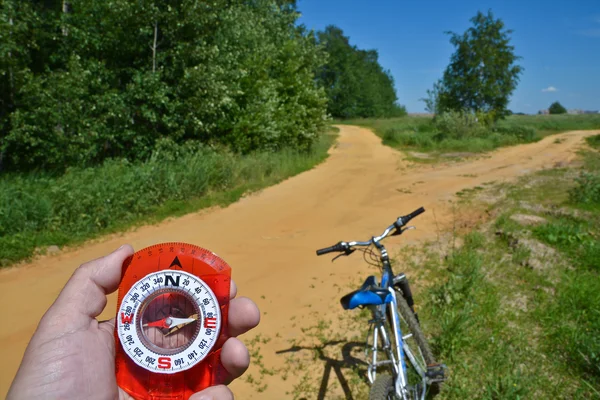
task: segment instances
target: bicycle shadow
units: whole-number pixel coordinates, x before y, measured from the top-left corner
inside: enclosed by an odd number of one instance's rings
[[[276,354],[293,353],[305,350],[316,352],[318,355],[318,359],[324,362],[324,369],[318,393],[317,400],[324,400],[327,393],[332,370],[334,373],[342,388],[346,400],[354,400],[348,381],[344,375],[344,370],[350,371],[354,374],[358,373],[361,380],[368,384],[367,373],[367,362],[357,358],[352,355],[352,350],[357,347],[364,351],[365,342],[348,342],[341,340],[327,342],[319,346],[293,346],[288,349],[277,351]],[[327,347],[332,346],[336,346],[342,343],[346,343],[341,347],[341,359],[334,358],[326,356],[323,350]]]

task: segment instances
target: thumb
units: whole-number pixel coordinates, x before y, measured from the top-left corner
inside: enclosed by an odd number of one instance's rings
[[[210,387],[200,392],[196,393],[189,398],[189,400],[234,400],[233,394],[229,388],[223,385],[216,386]]]
[[[133,254],[133,248],[129,245],[125,245],[108,255],[81,265],[73,274],[57,298],[44,317],[44,320],[59,320],[61,327],[65,330],[77,329],[84,324],[88,324],[90,319],[97,317],[103,310],[106,305],[106,295],[115,291],[120,283],[122,266],[125,260]]]

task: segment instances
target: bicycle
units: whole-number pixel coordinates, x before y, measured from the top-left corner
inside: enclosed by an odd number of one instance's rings
[[[341,256],[347,256],[361,248],[366,262],[372,264],[366,259],[368,255],[371,261],[382,267],[382,275],[379,285],[375,276],[369,276],[360,288],[342,297],[340,301],[345,310],[361,307],[369,307],[373,317],[369,322],[365,351],[368,362],[367,377],[371,386],[369,399],[373,400],[390,399],[425,399],[426,393],[435,394],[439,391],[439,386],[445,379],[445,366],[436,362],[420,327],[417,314],[414,309],[414,302],[408,280],[403,273],[394,276],[388,254],[381,241],[389,236],[399,235],[415,227],[405,225],[426,210],[422,207],[407,215],[400,217],[379,236],[373,237],[368,241],[339,242],[333,246],[315,251],[318,256],[334,252],[344,253],[335,257],[333,261]],[[392,374],[378,373],[378,368],[387,367]],[[388,359],[378,360],[378,355],[382,350]],[[373,251],[373,247],[380,253],[378,257]],[[372,335],[372,346],[368,341]]]

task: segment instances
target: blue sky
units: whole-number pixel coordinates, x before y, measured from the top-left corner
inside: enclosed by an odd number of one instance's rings
[[[298,9],[303,14],[298,22],[318,31],[330,24],[339,26],[350,39],[351,43],[362,49],[378,49],[380,62],[394,77],[399,100],[411,112],[424,112],[423,103],[419,101],[441,76],[453,51],[445,31],[464,32],[470,25],[469,19],[479,11],[492,10],[495,16],[501,18],[509,29],[513,29],[512,40],[516,54],[524,58],[519,62],[525,69],[520,82],[511,99],[510,108],[515,112],[535,113],[558,100],[568,109],[600,110],[600,0],[543,1],[533,0],[488,0],[422,1],[382,0],[298,0]]]

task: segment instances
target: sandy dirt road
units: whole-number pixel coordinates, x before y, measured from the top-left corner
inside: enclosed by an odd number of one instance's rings
[[[556,135],[535,143],[498,150],[478,159],[432,166],[410,164],[397,152],[381,144],[380,139],[368,130],[342,125],[338,142],[327,161],[314,169],[243,199],[229,207],[191,214],[102,239],[54,256],[44,257],[26,265],[0,271],[0,298],[3,305],[1,309],[0,352],[4,360],[0,365],[0,399],[5,396],[29,339],[40,319],[77,266],[86,261],[109,253],[126,242],[138,249],[160,242],[177,241],[192,243],[211,249],[231,264],[240,295],[251,297],[258,303],[263,315],[260,327],[251,333],[278,334],[276,338],[261,348],[265,364],[276,366],[283,361],[275,351],[289,347],[287,339],[299,334],[300,326],[292,327],[289,322],[292,315],[301,317],[316,312],[327,313],[339,307],[337,292],[332,291],[332,280],[345,281],[365,269],[360,257],[349,257],[332,265],[329,257],[315,257],[314,250],[344,240],[364,240],[380,231],[397,217],[424,205],[428,212],[414,220],[419,229],[403,237],[389,239],[388,246],[392,252],[404,244],[434,239],[439,227],[452,221],[449,203],[458,191],[490,181],[501,181],[572,160],[584,137],[599,132],[577,131],[560,134],[562,141],[555,141]],[[290,382],[273,376],[266,391],[257,395],[244,381],[234,382],[232,388],[239,398],[257,398],[276,399],[289,398]],[[113,294],[102,317],[114,315],[116,304]]]

